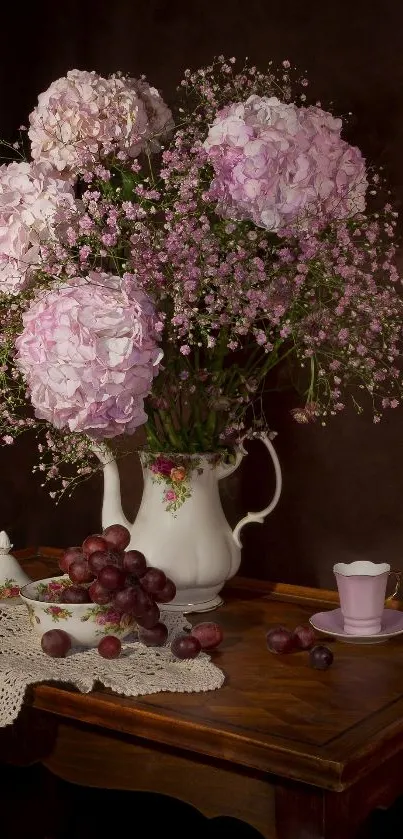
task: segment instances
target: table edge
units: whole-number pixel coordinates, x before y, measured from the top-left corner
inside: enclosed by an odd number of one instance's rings
[[[33,687],[33,707],[54,715],[124,733],[147,740],[155,745],[167,745],[202,755],[212,760],[228,759],[235,770],[237,766],[257,770],[266,774],[277,774],[292,780],[301,781],[326,789],[340,791],[348,787],[373,768],[374,762],[390,757],[399,747],[399,719],[388,708],[378,711],[380,726],[375,741],[370,737],[359,750],[348,732],[335,739],[331,744],[320,747],[298,742],[267,740],[263,742],[237,732],[225,731],[176,716],[171,711],[167,714],[147,709],[139,698],[137,707],[120,705],[118,715],[112,692],[110,699],[94,691],[89,694],[81,694],[65,687],[44,684]],[[338,592],[283,583],[236,577],[228,583],[224,592],[254,591],[260,597],[288,600],[294,602],[332,604],[338,602]],[[62,554],[62,549],[40,546],[14,552],[18,559],[56,558]],[[403,608],[402,601],[393,601],[391,608]],[[401,718],[403,719],[403,700],[396,700],[401,707]],[[365,729],[365,720],[358,725]]]

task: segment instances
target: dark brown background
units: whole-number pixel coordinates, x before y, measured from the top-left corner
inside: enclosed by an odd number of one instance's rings
[[[144,72],[170,101],[184,69],[208,62],[216,54],[248,56],[263,68],[269,59],[290,59],[310,75],[312,94],[325,104],[332,101],[341,113],[353,112],[350,135],[370,159],[386,166],[397,201],[403,199],[403,62],[402,58],[403,12],[400,0],[339,0],[335,2],[308,0],[187,0],[115,0],[111,3],[80,0],[61,4],[55,2],[34,2],[26,13],[18,2],[1,12],[2,30],[0,61],[0,134],[8,139],[26,119],[38,93],[70,68],[93,69],[105,74],[119,69],[138,75]],[[271,426],[279,432],[276,445],[284,469],[284,491],[278,508],[264,526],[252,526],[245,530],[243,571],[249,575],[313,585],[333,585],[331,567],[336,560],[383,559],[403,568],[403,409],[388,414],[381,426],[374,426],[370,418],[345,413],[326,428],[296,426],[288,413],[296,401],[293,394],[274,395],[270,411]],[[27,439],[14,447],[0,452],[0,527],[9,531],[17,548],[29,543],[73,544],[99,525],[101,486],[97,478],[90,481],[71,499],[55,507],[32,474],[33,448]],[[251,453],[241,472],[223,486],[223,499],[230,521],[236,521],[236,513],[264,504],[272,489],[272,479],[260,453]],[[141,480],[134,457],[124,463],[124,497],[128,514],[133,517],[141,491]]]

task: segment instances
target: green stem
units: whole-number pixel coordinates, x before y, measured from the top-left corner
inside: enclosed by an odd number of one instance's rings
[[[216,427],[217,415],[216,411],[210,410],[208,415],[205,428],[206,432],[205,436],[206,438],[208,450],[212,448],[214,435]]]
[[[161,423],[170,443],[175,451],[180,452],[182,451],[183,447],[182,441],[180,436],[176,431],[172,422],[171,415],[166,411],[161,409],[158,411]]]
[[[151,157],[148,151],[146,153],[150,175],[152,185],[155,186],[155,182],[154,173],[151,160]]]
[[[314,356],[311,356],[310,361],[310,365],[311,375],[309,387],[307,393],[307,401],[309,402],[313,400],[314,391],[315,375],[315,360]]]
[[[194,421],[193,426],[198,443],[203,447],[203,427],[200,412],[200,407],[198,399],[199,395],[197,392],[196,397],[191,407],[192,413],[194,417]]]
[[[149,418],[146,424],[145,429],[148,443],[151,449],[158,451],[158,449],[160,446],[160,442],[156,433]]]
[[[265,365],[262,366],[259,376],[260,378],[264,378],[269,371],[269,370],[273,368],[282,362],[288,356],[296,349],[293,344],[289,349],[280,356],[277,355],[277,351],[275,354],[275,361],[273,358],[274,353],[270,353],[268,360]]]

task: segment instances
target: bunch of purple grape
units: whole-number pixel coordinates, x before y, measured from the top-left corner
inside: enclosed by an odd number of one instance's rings
[[[132,615],[137,623],[139,640],[148,646],[162,646],[167,642],[168,628],[160,619],[160,605],[171,602],[176,594],[176,585],[162,570],[148,566],[145,556],[138,550],[126,550],[130,541],[130,533],[123,525],[115,524],[105,529],[102,534],[88,536],[80,547],[71,547],[65,550],[59,562],[60,569],[68,575],[72,583],[61,591],[58,601],[67,604],[81,604],[90,603],[113,607],[118,613]],[[212,649],[220,643],[223,637],[221,629],[217,624],[207,623],[194,628],[192,632],[177,636],[172,642],[171,651],[177,658],[186,659],[195,658],[202,649]],[[44,633],[41,643],[43,651],[54,657],[64,657],[71,646],[71,639],[65,631],[55,629]],[[104,636],[98,646],[98,651],[104,658],[117,658],[121,651],[121,642],[116,636]]]
[[[281,654],[291,653],[297,650],[309,650],[309,662],[311,667],[320,670],[325,670],[329,668],[333,661],[333,653],[325,646],[316,644],[316,639],[314,631],[311,627],[300,625],[291,631],[282,626],[274,627],[266,633],[266,638],[267,646],[270,652]]]

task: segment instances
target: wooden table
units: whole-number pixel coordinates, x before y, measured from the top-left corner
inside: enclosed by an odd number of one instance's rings
[[[87,695],[52,684],[36,686],[27,702],[38,723],[29,730],[42,731],[37,758],[57,776],[77,784],[127,790],[150,790],[174,796],[192,804],[208,816],[229,815],[245,820],[269,839],[351,839],[358,835],[372,810],[380,806],[389,806],[403,791],[403,646],[399,639],[375,646],[354,646],[331,642],[335,663],[326,673],[310,669],[306,652],[276,657],[266,650],[265,629],[279,623],[292,627],[307,620],[314,611],[335,606],[335,593],[284,585],[237,579],[225,590],[225,605],[213,615],[224,626],[225,642],[212,658],[226,674],[226,685],[219,691],[197,694],[161,694],[132,700],[101,689]],[[53,574],[54,549],[40,549],[35,559],[29,551],[22,552],[27,573],[38,578]],[[0,739],[0,760],[7,759]]]

